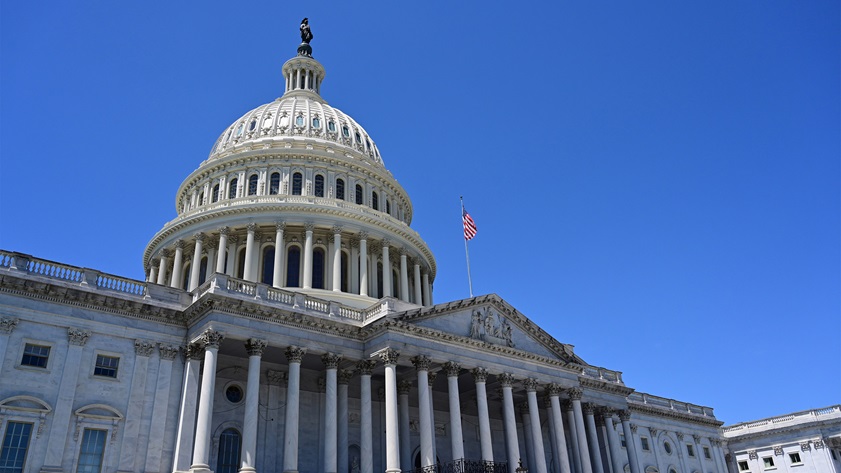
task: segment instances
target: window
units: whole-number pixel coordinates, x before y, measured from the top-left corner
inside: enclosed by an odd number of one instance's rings
[[[321,248],[317,248],[313,249],[312,288],[316,289],[325,289],[325,251]]]
[[[689,457],[693,457],[695,456],[694,449],[693,445],[689,444],[686,445],[687,449],[687,453]]]
[[[197,202],[197,206],[199,206],[203,205],[204,201],[204,194],[202,191],[199,195]]]
[[[742,471],[749,471],[749,466],[747,461],[740,461],[738,462],[739,470]]]
[[[303,178],[301,173],[297,172],[293,174],[292,181],[292,195],[302,195],[302,188]]]
[[[664,445],[664,449],[667,454],[671,454],[672,452],[672,448],[669,442],[665,442]]]
[[[296,117],[295,124],[298,126],[303,126],[304,124],[304,119],[302,115],[300,115]]]
[[[333,132],[337,131],[336,130],[336,125],[334,121],[333,120],[329,120],[327,125],[328,131]]]
[[[117,378],[117,373],[119,362],[119,358],[105,355],[97,355],[94,370],[94,375],[113,378]]]
[[[24,466],[28,448],[29,440],[31,436],[32,424],[10,421],[7,424],[3,440],[2,446],[0,446],[0,470],[4,473],[22,473],[24,470]]]
[[[99,473],[101,472],[106,436],[107,431],[103,430],[85,429],[81,444],[77,470],[77,473]]]
[[[387,199],[386,202],[386,213],[390,215],[391,213],[391,208],[390,203]]]
[[[241,124],[237,127],[236,131],[236,135],[234,135],[238,138],[242,135],[243,131],[243,124]]]
[[[203,284],[206,280],[208,261],[208,259],[209,258],[205,257],[201,259],[200,266],[199,281],[199,285]]]
[[[268,246],[263,251],[263,268],[261,282],[269,285],[273,284],[274,264],[274,260],[275,250],[273,246]]]
[[[647,437],[640,437],[641,445],[642,450],[647,451],[651,450],[650,449],[649,442]]]
[[[321,175],[316,175],[314,179],[314,192],[315,196],[320,197],[324,197],[324,177]]]
[[[226,388],[225,395],[228,401],[235,404],[241,402],[244,394],[242,388],[236,384],[232,384]]]
[[[774,468],[774,461],[773,457],[764,457],[763,460],[764,468],[766,469],[770,469]]]
[[[248,188],[248,194],[249,196],[256,195],[257,193],[258,181],[258,175],[254,174],[249,177]]]
[[[299,278],[300,280],[300,260],[301,252],[300,248],[296,246],[291,246],[287,252],[287,258],[286,287],[299,287],[300,285]]]
[[[241,464],[241,436],[235,429],[229,428],[222,432],[219,439],[219,448],[215,472],[219,473],[237,473]]]
[[[707,459],[711,459],[711,455],[710,448],[706,446],[703,447],[703,453],[705,458]]]
[[[318,117],[314,117],[312,120],[312,127],[315,129],[319,129],[321,126],[320,120]]]
[[[257,119],[255,118],[250,122],[248,130],[251,131],[253,131],[256,127]]]
[[[620,434],[620,443],[622,448],[626,448],[626,440],[624,435],[622,434]]]
[[[233,199],[237,197],[237,188],[238,180],[239,179],[235,178],[230,181],[229,187],[228,198],[229,199]]]
[[[270,189],[269,194],[274,195],[279,194],[280,184],[280,173],[276,172],[271,174],[270,181]]]
[[[21,365],[42,368],[46,369],[50,351],[50,346],[45,346],[26,343],[24,349]]]
[[[789,455],[791,463],[792,464],[801,464],[802,462],[799,453],[790,453]]]
[[[345,200],[345,183],[343,179],[337,179],[336,182],[336,198],[341,200]]]
[[[213,187],[211,199],[211,203],[214,203],[218,201],[219,197],[219,192],[220,188],[218,183]]]
[[[355,187],[355,203],[359,205],[363,205],[363,190],[361,185],[357,184]]]
[[[347,126],[343,125],[342,128],[342,135],[347,138],[348,137],[350,136],[349,130]]]
[[[356,132],[355,135],[356,141],[359,145],[360,144],[362,143],[361,136],[359,132]]]
[[[372,208],[375,210],[379,210],[379,198],[377,192],[373,192],[372,195]]]

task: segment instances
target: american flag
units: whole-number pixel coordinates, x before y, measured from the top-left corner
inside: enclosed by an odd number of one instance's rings
[[[464,236],[465,240],[470,240],[476,236],[477,232],[477,228],[474,221],[468,213],[463,209],[463,218]]]

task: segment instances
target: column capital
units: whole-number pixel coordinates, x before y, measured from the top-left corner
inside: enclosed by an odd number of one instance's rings
[[[158,267],[160,263],[160,259],[158,258],[153,258],[150,262],[150,266],[153,267],[157,268]]]
[[[411,359],[412,364],[414,365],[417,371],[429,371],[430,365],[431,365],[431,361],[428,357],[423,355],[419,355],[412,358]]]
[[[638,428],[637,424],[630,423],[630,428],[632,432],[632,433],[636,433]]]
[[[288,347],[285,351],[285,355],[289,363],[301,363],[303,357],[306,353],[306,349],[294,345]]]
[[[590,402],[587,402],[582,404],[583,411],[585,415],[594,415],[596,408],[595,404],[594,404]]]
[[[282,384],[286,382],[288,378],[288,376],[286,372],[274,370],[268,370],[266,374],[267,379],[269,384],[278,385]]]
[[[428,374],[428,383],[431,388],[434,383],[436,378],[437,378],[439,371],[429,371]]]
[[[545,395],[540,398],[543,407],[548,409],[551,408],[551,398],[547,395]]]
[[[339,370],[338,375],[338,384],[342,384],[347,385],[355,374],[353,370],[347,369]]]
[[[228,239],[228,243],[231,244],[236,244],[239,242],[239,238],[237,235],[231,234]]]
[[[385,365],[396,365],[398,361],[399,357],[399,351],[389,348],[379,351],[377,354]]]
[[[179,352],[179,348],[171,345],[165,345],[161,343],[158,345],[159,355],[161,359],[166,360],[173,360]]]
[[[0,319],[0,333],[9,334],[15,329],[19,322],[19,319],[15,318],[10,318],[4,317]]]
[[[186,346],[181,348],[182,355],[186,361],[195,360],[199,360],[203,357],[204,351],[204,346],[199,342],[195,342],[186,345]]]
[[[174,242],[174,247],[177,249],[183,249],[185,245],[185,243],[183,240],[179,239]]]
[[[312,233],[313,232],[315,227],[314,223],[310,222],[308,222],[304,224],[305,232],[310,233]]]
[[[523,379],[523,384],[527,392],[535,392],[537,391],[538,383],[537,379],[533,378],[528,378],[524,380]]]
[[[171,250],[165,248],[160,251],[161,258],[169,258],[172,254]]]
[[[343,230],[343,227],[340,225],[334,225],[331,229],[331,230],[334,235],[339,234],[341,234]]]
[[[573,406],[571,401],[568,399],[562,399],[560,403],[561,408],[564,412],[568,412],[573,410]]]
[[[68,340],[71,345],[84,346],[90,336],[91,332],[89,331],[73,328],[68,328]]]
[[[201,232],[197,232],[194,236],[197,241],[204,242],[206,236],[205,234]]]
[[[557,383],[550,383],[546,385],[546,390],[550,398],[551,397],[556,397],[560,395],[563,391],[562,387]]]
[[[252,222],[252,223],[247,224],[246,228],[248,233],[255,233],[257,228],[257,224]]]
[[[684,433],[680,432],[675,432],[676,436],[679,441],[683,441],[684,437]]]
[[[225,235],[225,236],[229,235],[230,231],[229,227],[225,226],[218,228],[218,233],[219,231],[220,235]]]
[[[208,329],[200,335],[198,340],[204,345],[205,349],[210,348],[219,348],[224,338],[224,336],[221,332]]]
[[[380,241],[380,244],[383,250],[385,250],[389,248],[391,243],[390,240],[386,239],[384,239]]]
[[[574,388],[571,388],[567,391],[568,395],[571,400],[581,400],[581,399],[583,395],[583,391],[581,388],[577,387],[572,387]]]
[[[286,226],[286,222],[284,221],[277,221],[276,224],[276,231],[277,231],[281,232],[284,231]]]
[[[523,414],[528,414],[529,412],[529,406],[528,402],[521,402],[518,406]]]
[[[367,240],[369,236],[369,233],[364,231],[357,233],[358,237],[358,239],[361,241]]]
[[[135,351],[138,356],[150,357],[154,351],[155,345],[154,343],[144,340],[135,340],[134,344],[135,348]]]
[[[701,437],[697,434],[693,434],[692,436],[695,443],[700,443],[700,441]]]
[[[497,378],[503,388],[511,388],[515,380],[513,374],[509,373],[503,373],[499,375],[498,374]]]
[[[409,394],[411,387],[411,383],[406,380],[402,380],[398,382],[397,386],[397,390],[398,394],[402,395],[403,394]]]
[[[456,377],[460,374],[461,368],[459,364],[451,361],[452,362],[447,362],[443,364],[443,369],[448,377]]]
[[[366,375],[370,376],[374,367],[376,366],[376,360],[362,360],[357,363],[356,368],[360,375]]]
[[[658,433],[658,429],[651,427],[649,427],[649,430],[652,437],[656,437],[657,433]]]
[[[320,393],[325,393],[326,391],[326,380],[324,376],[320,376],[317,380],[317,385]]]
[[[477,367],[472,370],[473,377],[475,382],[486,382],[489,373],[485,368]]]
[[[333,369],[338,369],[338,366],[342,359],[342,356],[334,353],[327,353],[321,356],[322,362],[328,370]]]
[[[249,338],[245,343],[245,347],[247,352],[249,356],[262,356],[263,352],[267,345],[267,341],[255,338]]]
[[[601,407],[598,412],[600,416],[601,416],[606,419],[612,419],[615,412],[616,411],[612,408],[608,407]]]

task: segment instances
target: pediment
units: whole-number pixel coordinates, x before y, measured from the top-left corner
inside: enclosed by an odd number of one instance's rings
[[[497,295],[493,294],[439,305],[424,310],[409,312],[398,317],[399,320],[425,328],[443,332],[449,334],[483,342],[487,344],[505,347],[568,363],[586,364],[572,352],[572,346],[559,342]]]

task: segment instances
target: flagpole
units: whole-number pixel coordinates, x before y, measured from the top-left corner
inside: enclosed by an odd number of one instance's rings
[[[473,296],[472,285],[472,281],[470,269],[469,255],[468,246],[468,239],[464,237],[465,245],[466,260],[467,266],[467,271],[469,286],[469,292],[471,299]],[[464,218],[464,211],[465,213],[463,202],[463,196],[460,196],[462,215],[463,220]]]

